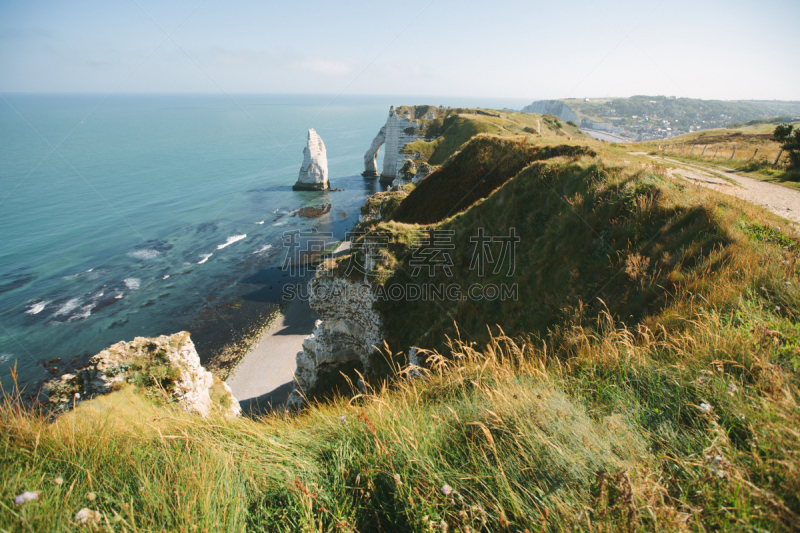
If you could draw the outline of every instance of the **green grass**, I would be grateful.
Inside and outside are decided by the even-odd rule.
[[[752,295],[723,315],[698,298],[695,318],[682,335],[665,337],[651,330],[619,328],[603,316],[591,328],[568,323],[546,336],[514,341],[498,334],[482,349],[456,341],[443,358],[431,352],[424,378],[408,381],[401,372],[390,389],[371,390],[357,398],[312,405],[299,416],[274,415],[260,420],[205,420],[143,401],[127,389],[106,397],[104,409],[69,414],[53,424],[8,402],[0,410],[3,478],[0,484],[0,527],[8,531],[75,531],[74,513],[84,507],[102,512],[107,520],[99,529],[115,531],[413,531],[442,530],[442,521],[450,531],[519,531],[543,528],[553,531],[727,529],[789,531],[800,509],[797,449],[796,366],[800,329],[785,316],[771,312],[769,302]],[[25,490],[42,490],[39,500],[18,506],[11,499]]]
[[[556,146],[543,146],[529,144],[525,138],[504,138],[481,136],[475,138],[446,164],[423,181],[405,198],[391,216],[395,221],[426,224],[440,221],[466,209],[477,201],[485,197],[533,161],[564,155],[576,156],[595,153],[586,147],[564,145]]]
[[[773,216],[710,191],[689,189],[666,177],[661,167],[641,168],[616,162],[622,152],[588,141],[602,156],[559,157],[554,149],[541,161],[542,147],[562,138],[554,135],[520,148],[532,156],[458,212],[428,225],[391,219],[401,208],[384,204],[386,219],[361,226],[392,239],[379,282],[403,281],[415,232],[432,228],[454,230],[454,282],[518,282],[518,301],[405,303],[382,307],[390,337],[385,355],[391,370],[365,391],[310,404],[301,413],[277,413],[258,419],[202,418],[184,413],[166,400],[154,401],[132,384],[55,418],[25,406],[12,394],[0,406],[0,530],[5,531],[482,531],[793,531],[800,515],[800,411],[795,400],[800,394],[800,300],[797,235]],[[482,226],[488,235],[505,235],[513,226],[520,237],[515,271],[479,276],[471,269],[471,236]],[[439,170],[466,179],[515,140],[484,135],[476,138]],[[74,519],[83,507],[103,513],[99,526],[81,528]],[[408,368],[406,350],[412,344],[423,348],[424,368]],[[36,500],[17,506],[12,499],[25,491],[42,491]]]

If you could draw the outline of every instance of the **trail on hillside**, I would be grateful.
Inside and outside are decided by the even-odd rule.
[[[740,175],[738,173],[707,169],[700,166],[664,157],[654,156],[648,156],[657,161],[667,161],[671,163],[681,165],[681,169],[668,169],[668,174],[675,177],[679,176],[697,184],[760,206],[784,218],[796,223],[800,223],[800,191]],[[722,179],[717,176],[722,176],[728,180]]]

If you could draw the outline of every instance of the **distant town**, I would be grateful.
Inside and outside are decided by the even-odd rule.
[[[772,101],[727,101],[680,98],[673,96],[634,96],[629,98],[590,98],[541,101],[535,102],[521,111],[528,112],[545,112],[557,116],[563,120],[576,122],[582,130],[598,139],[615,142],[637,142],[664,139],[696,131],[726,127],[734,124],[780,116],[788,121],[800,120],[800,102]]]

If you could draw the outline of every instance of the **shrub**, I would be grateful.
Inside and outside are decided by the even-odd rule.
[[[794,125],[780,124],[776,128],[773,134],[774,139],[778,142],[782,143],[782,149],[789,152],[790,168],[800,168],[800,129],[794,129]]]

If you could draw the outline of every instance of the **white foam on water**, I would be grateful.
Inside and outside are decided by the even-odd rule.
[[[91,310],[94,308],[95,304],[94,302],[82,307],[76,312],[71,316],[70,316],[68,321],[72,321],[86,318],[91,315]]]
[[[164,275],[162,278],[162,280],[165,280],[169,278],[171,276],[169,275]]]
[[[35,315],[39,313],[44,310],[46,306],[51,302],[49,301],[42,300],[31,304],[25,312],[26,314]]]
[[[52,316],[60,316],[69,313],[79,306],[80,298],[73,298],[64,303]]]
[[[117,295],[116,294],[115,299],[119,299],[123,298],[124,294],[125,293],[121,293]]]
[[[203,259],[196,264],[202,264],[208,261],[208,259],[214,254],[200,254],[200,256]]]
[[[14,356],[14,354],[8,353],[0,353],[0,364],[5,363],[11,360]]]
[[[134,258],[142,260],[150,260],[156,258],[162,253],[153,249],[141,249],[129,252],[127,255]]]
[[[261,222],[256,222],[257,225],[262,225],[266,222],[264,221],[259,221]]]
[[[136,290],[140,287],[141,281],[140,279],[136,278],[128,278],[124,280],[123,281],[128,289],[132,291]]]
[[[274,222],[273,226],[280,226],[285,225],[285,223],[279,222],[275,223]]]
[[[244,234],[242,235],[230,236],[225,243],[217,246],[217,249],[222,249],[226,247],[247,237],[247,236],[248,235]]]
[[[268,244],[264,246],[253,252],[253,254],[259,254],[263,253],[272,248],[272,244]]]

